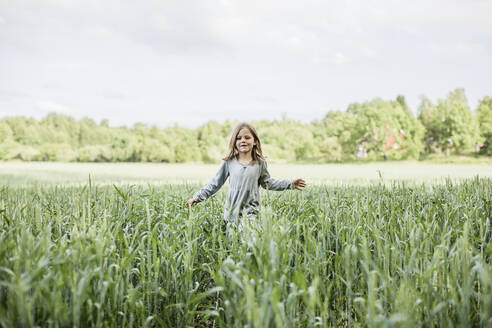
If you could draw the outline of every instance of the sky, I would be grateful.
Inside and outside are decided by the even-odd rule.
[[[331,110],[345,110],[350,103],[370,101],[376,97],[391,100],[402,94],[415,114],[423,96],[435,103],[457,88],[464,88],[472,110],[484,96],[492,96],[492,0],[331,0],[276,1],[184,0],[0,0],[0,117],[20,115],[40,119],[52,111],[78,118],[89,117],[98,122],[107,118],[111,126],[132,125],[137,122],[164,127],[178,125],[193,128],[212,120],[220,122],[227,120],[278,120],[285,117],[307,123],[322,118]]]

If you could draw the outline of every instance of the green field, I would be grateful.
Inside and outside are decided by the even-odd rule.
[[[90,174],[95,183],[167,184],[200,183],[208,182],[215,174],[218,169],[219,165],[191,164],[161,164],[127,163],[112,164],[104,163],[86,163],[26,162],[0,162],[0,184],[22,185],[34,183],[45,184],[84,184],[88,182]],[[381,178],[386,181],[402,180],[419,183],[424,182],[429,183],[442,182],[449,178],[456,180],[478,176],[483,177],[492,177],[492,163],[474,164],[436,164],[413,162],[385,162],[381,163],[351,164],[307,165],[277,164],[269,164],[269,170],[272,176],[280,179],[302,177],[310,184],[362,184],[379,183]]]
[[[492,321],[492,181],[490,168],[486,166],[424,166],[411,163],[340,166],[269,166],[272,176],[281,178],[299,176],[313,182],[305,191],[262,192],[262,211],[255,224],[242,231],[224,229],[222,215],[226,187],[206,202],[188,210],[184,203],[200,186],[196,182],[210,179],[218,166],[128,165],[1,163],[0,171],[0,327],[7,327],[286,327],[344,326],[395,327],[437,326],[448,327],[492,327]]]

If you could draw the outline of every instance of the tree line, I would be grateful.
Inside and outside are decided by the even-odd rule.
[[[252,122],[261,137],[264,154],[271,160],[283,162],[301,162],[322,163],[361,160],[382,160],[419,159],[432,154],[447,156],[455,154],[492,156],[492,97],[484,97],[474,111],[470,108],[463,89],[457,89],[435,103],[423,97],[416,117],[408,107],[403,96],[389,101],[377,98],[367,102],[350,104],[346,111],[330,111],[320,120],[305,124],[285,118],[280,120]],[[97,123],[89,118],[78,120],[66,115],[51,113],[39,121],[21,116],[7,117],[0,120],[0,160],[98,162],[157,162],[176,163],[193,162],[216,163],[225,155],[231,130],[239,122],[229,121],[222,123],[211,121],[195,129],[176,126],[162,129],[137,122],[133,127],[110,127],[107,119]]]

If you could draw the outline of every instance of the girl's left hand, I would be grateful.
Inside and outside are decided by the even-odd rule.
[[[197,201],[193,199],[189,199],[186,203],[189,207],[193,206],[197,204]]]
[[[299,178],[299,179],[294,180],[293,183],[293,187],[298,190],[303,190],[302,188],[306,187],[306,182],[302,179]]]

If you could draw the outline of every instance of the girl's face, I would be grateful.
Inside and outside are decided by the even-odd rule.
[[[243,154],[250,153],[255,145],[256,145],[256,142],[251,132],[248,128],[242,128],[239,132],[236,138],[235,146],[238,151]]]

